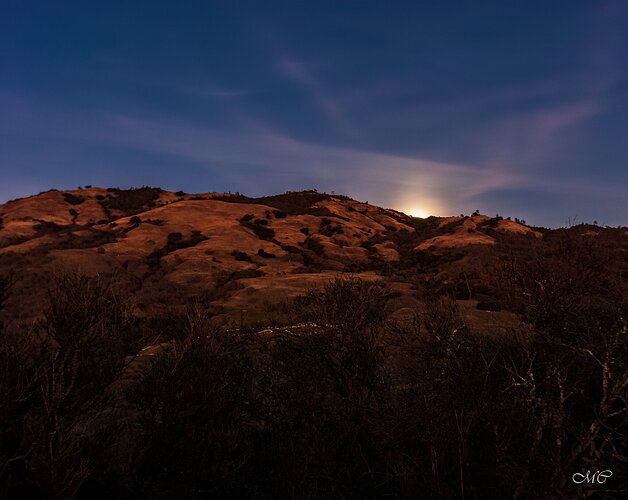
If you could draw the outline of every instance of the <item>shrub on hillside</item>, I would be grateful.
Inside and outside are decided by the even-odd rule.
[[[241,251],[235,250],[230,254],[238,261],[244,261],[251,262],[252,260],[250,256],[246,253]]]
[[[266,250],[260,248],[258,251],[258,255],[263,258],[276,258],[276,255],[273,253],[269,253],[265,251]]]
[[[333,325],[343,329],[348,328],[355,328],[360,329],[368,325],[381,323],[386,317],[387,313],[386,304],[389,291],[385,284],[381,281],[365,281],[353,278],[337,278],[318,289],[313,289],[295,301],[295,309],[307,320],[322,325]]]
[[[79,195],[75,195],[71,193],[65,192],[63,194],[64,200],[68,203],[72,205],[78,205],[82,204],[85,200],[85,198]]]
[[[339,224],[334,225],[331,220],[327,218],[323,218],[320,223],[319,232],[324,235],[330,237],[336,234],[342,234],[345,232]]]
[[[324,253],[324,247],[319,239],[315,237],[309,237],[302,243],[302,247],[313,252],[318,256],[322,256]]]
[[[121,211],[125,214],[135,213],[147,208],[151,208],[156,205],[155,200],[157,200],[162,192],[159,188],[146,187],[134,188],[124,190],[115,188],[110,191],[114,196],[100,202],[104,207]]]
[[[266,240],[272,240],[275,235],[275,231],[267,226],[269,221],[265,219],[254,219],[254,215],[250,214],[246,214],[246,215],[239,219],[240,224],[249,229],[251,229],[258,238]]]
[[[209,239],[197,230],[193,230],[189,238],[184,240],[182,233],[178,232],[169,233],[167,237],[167,241],[165,246],[153,252],[146,257],[146,261],[150,268],[160,267],[160,261],[161,257],[178,250],[195,246],[201,242]]]

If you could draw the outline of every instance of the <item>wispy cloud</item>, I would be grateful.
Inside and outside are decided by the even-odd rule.
[[[508,115],[497,120],[484,127],[483,131],[475,137],[479,146],[483,143],[484,157],[483,164],[493,169],[519,170],[524,169],[531,177],[542,168],[546,168],[549,161],[559,155],[569,153],[560,142],[561,137],[567,133],[574,134],[576,128],[586,124],[587,120],[603,112],[603,106],[597,99],[585,98],[563,104],[543,106],[532,110]]]
[[[259,126],[248,131],[224,131],[206,128],[181,126],[166,122],[144,120],[126,116],[117,116],[103,138],[122,143],[129,147],[161,154],[175,155],[211,167],[228,165],[234,184],[255,193],[277,191],[280,184],[283,189],[316,186],[348,193],[356,197],[401,209],[409,209],[419,204],[440,212],[452,209],[450,201],[455,200],[457,207],[466,205],[475,197],[489,190],[518,184],[518,176],[510,174],[485,175],[483,168],[438,162],[425,159],[386,154],[356,149],[312,144],[294,139],[270,129]]]
[[[543,99],[536,103],[532,101],[527,110],[508,114],[484,127],[486,154],[486,163],[494,167],[507,168],[526,168],[532,173],[541,168],[546,169],[551,162],[560,165],[565,163],[565,156],[570,154],[572,148],[566,148],[564,139],[568,137],[572,145],[577,145],[580,137],[587,137],[593,118],[603,115],[610,105],[609,98],[616,83],[625,77],[623,57],[622,33],[624,29],[621,14],[626,9],[617,2],[608,2],[590,22],[586,45],[582,53],[578,71],[568,74],[561,74],[553,79],[547,95],[550,99]]]
[[[338,132],[348,137],[354,138],[358,136],[358,131],[348,118],[338,99],[333,96],[313,74],[306,63],[302,60],[284,55],[277,59],[276,66],[280,74],[303,87],[311,97],[320,112],[331,122]]]

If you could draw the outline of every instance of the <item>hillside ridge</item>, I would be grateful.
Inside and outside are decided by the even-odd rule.
[[[152,187],[124,189],[87,187],[75,190],[53,190],[0,204],[0,272],[20,272],[15,302],[21,301],[21,318],[35,317],[42,300],[40,283],[49,281],[55,273],[121,274],[135,290],[138,314],[157,314],[177,303],[184,304],[192,296],[211,302],[216,311],[227,315],[249,311],[253,316],[267,314],[273,307],[311,287],[347,273],[366,279],[387,279],[406,300],[399,307],[410,306],[416,279],[440,287],[451,287],[454,293],[484,287],[485,275],[503,246],[513,239],[528,246],[542,239],[544,230],[530,227],[517,221],[475,213],[469,216],[418,218],[335,194],[322,193],[312,190],[253,198],[237,193],[196,193],[172,192]],[[603,228],[587,228],[597,235]]]

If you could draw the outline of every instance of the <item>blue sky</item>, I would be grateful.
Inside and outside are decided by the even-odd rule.
[[[628,1],[424,2],[253,2],[235,1],[223,2],[38,2],[3,0],[0,21],[0,202],[52,188],[74,188],[79,185],[120,186],[152,185],[184,191],[239,191],[253,196],[314,187],[400,210],[448,215],[480,209],[484,213],[518,216],[536,225],[562,226],[569,218],[612,225],[627,224],[628,102]]]

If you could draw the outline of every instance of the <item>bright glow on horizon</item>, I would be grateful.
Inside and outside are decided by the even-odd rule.
[[[408,211],[409,215],[413,216],[411,217],[426,218],[430,216],[430,215],[427,211],[417,208],[415,208]]]

